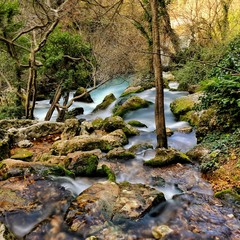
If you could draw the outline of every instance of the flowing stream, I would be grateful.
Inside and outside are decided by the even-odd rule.
[[[90,103],[74,102],[70,109],[78,107],[84,107],[84,114],[76,117],[83,118],[87,120],[91,120],[98,117],[105,118],[112,114],[112,110],[116,102],[125,89],[128,87],[128,81],[122,78],[117,78],[108,82],[90,93],[94,102]],[[174,131],[174,134],[168,138],[168,142],[169,146],[182,151],[185,152],[189,150],[196,145],[197,139],[196,139],[194,130],[190,133],[183,133],[177,130],[190,125],[187,122],[177,121],[170,109],[170,103],[175,99],[188,94],[187,92],[171,91],[168,89],[164,89],[164,105],[165,111],[166,127]],[[155,125],[154,114],[154,103],[147,108],[143,108],[129,113],[124,116],[124,121],[137,120],[143,123],[148,127],[144,128],[139,128],[140,132],[140,135],[130,138],[128,143],[125,147],[126,149],[136,144],[145,143],[151,144],[155,149],[156,145]],[[117,181],[128,181],[134,183],[145,183],[150,181],[143,172],[142,162],[145,160],[151,159],[155,155],[155,151],[150,149],[137,153],[136,159],[130,161],[119,169],[119,173],[117,175]],[[67,178],[58,178],[62,185],[76,194],[78,194],[93,184],[93,179],[82,178],[78,178],[75,180]],[[104,97],[112,92],[117,100],[110,105],[105,111],[99,111],[95,113],[91,113],[94,108],[104,99]],[[49,106],[49,102],[46,100],[42,101],[38,101],[36,106],[35,115],[39,120],[43,120]],[[152,88],[137,94],[136,95],[153,103],[155,102],[155,88]],[[166,188],[160,190],[165,191],[168,199],[170,199],[175,193],[180,192],[174,187],[174,183],[169,182]],[[56,120],[56,111],[51,119]],[[173,88],[177,86],[174,82],[171,87]]]
[[[164,193],[165,197],[168,201],[168,206],[164,211],[164,215],[153,221],[162,221],[163,217],[166,223],[169,216],[173,214],[178,206],[172,201],[173,197],[191,194],[199,194],[195,201],[205,201],[209,204],[214,204],[207,198],[212,198],[213,194],[210,184],[202,178],[197,166],[176,164],[176,166],[167,167],[163,169],[157,168],[156,169],[144,168],[143,161],[150,159],[155,156],[156,137],[155,133],[154,110],[154,104],[146,108],[140,109],[129,113],[124,116],[124,121],[137,120],[145,124],[147,128],[139,128],[140,135],[130,138],[128,143],[125,147],[126,149],[136,144],[143,143],[151,144],[154,148],[137,152],[136,157],[130,161],[122,163],[111,163],[117,178],[117,182],[127,181],[133,183],[143,183],[151,186]],[[184,152],[186,152],[195,146],[197,142],[194,129],[191,133],[183,133],[177,130],[190,125],[187,122],[177,121],[170,109],[170,103],[175,99],[182,96],[185,96],[189,93],[185,92],[173,91],[166,89],[164,91],[164,100],[166,126],[174,131],[174,134],[168,138],[168,142],[169,146]],[[106,110],[97,112],[92,114],[92,110],[101,102],[105,96],[112,92],[118,100],[123,91],[127,88],[128,82],[121,78],[111,81],[91,92],[91,96],[95,102],[90,104],[78,102],[74,103],[71,108],[80,107],[84,107],[84,114],[76,117],[91,120],[97,117],[105,118],[111,115],[115,102],[109,106]],[[72,179],[68,177],[54,177],[64,188],[69,190],[75,195],[77,195],[97,181],[101,181],[103,179],[81,178]],[[41,101],[37,103],[35,115],[39,120],[43,120],[46,112],[49,105],[47,101]],[[207,222],[215,221],[220,224],[222,220],[218,215],[217,211],[213,205],[213,211],[209,213],[207,208],[206,211],[207,216],[206,225],[202,224],[202,228],[207,228]],[[137,94],[138,96],[154,103],[155,102],[155,88],[153,88]],[[157,178],[159,182],[159,178],[164,180],[164,184],[161,186],[155,183]],[[56,117],[55,113],[52,119],[53,121]],[[196,202],[196,206],[200,206],[198,202]],[[216,228],[216,232],[222,231]],[[176,87],[175,83],[171,87]],[[189,240],[194,238],[185,238]],[[193,210],[198,212],[198,209]]]

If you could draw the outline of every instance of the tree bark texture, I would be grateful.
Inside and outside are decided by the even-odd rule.
[[[159,13],[158,9],[159,5],[157,0],[150,0],[150,4],[152,13],[152,25],[153,47],[153,62],[154,74],[156,91],[155,106],[155,121],[156,127],[157,143],[157,147],[162,148],[166,148],[168,147],[167,143],[167,139],[165,123],[164,106],[164,88],[162,70],[161,55],[160,44],[159,23]]]

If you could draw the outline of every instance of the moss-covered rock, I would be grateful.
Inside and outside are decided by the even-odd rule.
[[[126,160],[133,159],[135,157],[134,153],[121,147],[117,147],[119,148],[114,148],[114,149],[109,151],[106,155],[106,158],[109,160]]]
[[[84,109],[82,107],[79,107],[75,108],[71,110],[66,112],[65,115],[65,119],[68,119],[75,118],[75,117],[84,113]]]
[[[126,123],[125,122],[120,116],[113,116],[105,118],[103,122],[102,123],[102,129],[106,131],[106,132],[110,132],[114,131],[118,129],[122,129],[126,136],[134,136],[139,134],[139,131],[137,129]]]
[[[80,134],[81,129],[79,121],[76,119],[67,119],[65,122],[65,126],[63,131],[61,135],[61,139],[69,139]]]
[[[79,87],[74,94],[74,97],[80,96],[82,96],[74,100],[75,101],[81,102],[92,103],[93,101],[90,94],[89,94],[85,88],[81,87]]]
[[[97,168],[98,164],[98,157],[95,155],[86,155],[79,158],[74,161],[72,161],[68,167],[73,173],[74,171],[75,176],[92,176],[96,175]]]
[[[121,105],[115,108],[114,111],[114,116],[123,116],[130,111],[133,111],[142,108],[147,108],[152,103],[148,101],[141,98],[137,96],[132,96]]]
[[[67,155],[68,153],[72,153],[76,151],[88,151],[96,149],[99,149],[104,152],[107,152],[115,147],[123,146],[124,145],[128,143],[128,139],[124,133],[121,129],[118,129],[106,135],[82,135],[71,138],[73,139],[64,140],[60,140],[53,143],[52,148],[52,154],[55,155]]]
[[[104,120],[101,118],[97,118],[92,121],[92,125],[94,129],[101,129],[103,125]]]
[[[147,129],[147,125],[144,124],[139,121],[135,120],[130,120],[132,121],[128,121],[128,124],[134,127],[146,127]]]
[[[33,156],[33,152],[26,149],[20,148],[18,149],[17,149],[11,157],[11,159],[21,160],[25,161],[29,161],[31,160]]]
[[[97,176],[106,177],[107,177],[108,180],[112,182],[116,182],[116,178],[115,173],[112,171],[113,170],[106,165],[104,163],[97,171]]]
[[[160,167],[178,163],[191,163],[191,162],[188,156],[185,154],[181,152],[171,148],[167,149],[163,148],[159,148],[156,150],[156,154],[154,158],[146,161],[145,160],[144,165],[145,165],[153,167]]]
[[[123,97],[131,94],[138,93],[144,91],[144,88],[141,86],[130,86],[126,89],[125,90],[121,95],[121,97]]]
[[[195,104],[197,103],[200,96],[200,94],[193,94],[191,95],[185,96],[175,99],[170,105],[171,110],[175,116],[179,118],[187,113],[192,110]]]
[[[96,108],[92,111],[95,112],[101,110],[105,110],[108,106],[116,100],[116,96],[115,98],[114,94],[110,93],[109,95],[105,96],[105,97],[102,102],[103,103],[101,103],[95,107]]]

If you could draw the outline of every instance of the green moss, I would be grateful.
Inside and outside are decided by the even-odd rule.
[[[195,104],[195,102],[190,98],[186,96],[184,97],[178,98],[173,101],[170,105],[171,110],[175,116],[180,117],[180,115],[183,115],[192,110]]]
[[[98,169],[98,174],[100,174],[100,176],[107,176],[108,180],[112,182],[116,182],[116,178],[115,174],[108,166],[104,164],[105,165],[102,165],[101,169]]]
[[[121,95],[120,97],[123,97],[131,94],[138,93],[144,91],[144,88],[139,86],[140,87],[130,87],[130,88],[125,90]]]
[[[130,125],[136,127],[147,127],[147,126],[139,121],[136,120],[132,120],[127,123]]]
[[[100,129],[103,125],[103,119],[101,118],[97,118],[92,121],[92,126],[96,129]]]
[[[94,112],[101,110],[103,110],[107,108],[110,104],[116,100],[116,98],[112,93],[106,96],[105,97],[102,102],[103,103],[101,103],[98,105],[96,107],[93,111]]]
[[[217,198],[222,199],[220,200],[225,200],[230,201],[238,205],[240,205],[240,196],[237,192],[232,189],[227,189],[225,190],[221,190],[223,191],[216,192],[214,196]]]
[[[47,168],[49,169],[45,169],[42,173],[43,176],[47,176],[51,175],[58,176],[66,176],[73,177],[76,175],[73,172],[63,167],[64,166],[56,165],[58,166],[54,166]]]
[[[177,151],[173,149],[158,149],[156,156],[152,159],[145,161],[144,164],[145,165],[153,167],[160,167],[178,163],[191,163],[191,162],[188,156],[185,154],[181,152]]]
[[[130,111],[133,111],[142,108],[147,108],[151,104],[150,102],[140,98],[141,97],[136,96],[132,96],[120,106],[115,109],[114,110],[114,116],[123,116]]]
[[[25,161],[23,160],[27,161],[31,160],[31,159],[33,156],[33,152],[30,151],[26,149],[18,149],[15,153],[15,154],[10,157],[13,159],[21,160]]]
[[[96,174],[97,170],[98,161],[98,157],[95,155],[90,155],[92,156],[87,156],[83,157],[76,162],[73,167],[73,171],[75,172],[76,176],[92,176]]]

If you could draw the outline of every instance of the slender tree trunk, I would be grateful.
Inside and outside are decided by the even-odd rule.
[[[51,118],[54,111],[56,107],[56,105],[59,101],[62,93],[62,88],[61,83],[60,83],[55,93],[53,100],[49,109],[46,115],[44,120],[47,121],[49,121]]]
[[[152,13],[152,25],[153,47],[153,62],[154,74],[156,91],[155,106],[155,121],[156,127],[157,143],[157,147],[162,148],[166,148],[168,147],[167,143],[167,139],[165,123],[164,106],[164,88],[162,70],[161,56],[160,45],[159,22],[158,13],[159,13],[158,8],[158,1],[156,0],[150,0],[150,4]]]
[[[35,53],[33,49],[31,50],[29,61],[29,76],[28,80],[26,98],[25,111],[25,115],[27,119],[33,119],[33,114],[36,98],[36,70]]]

